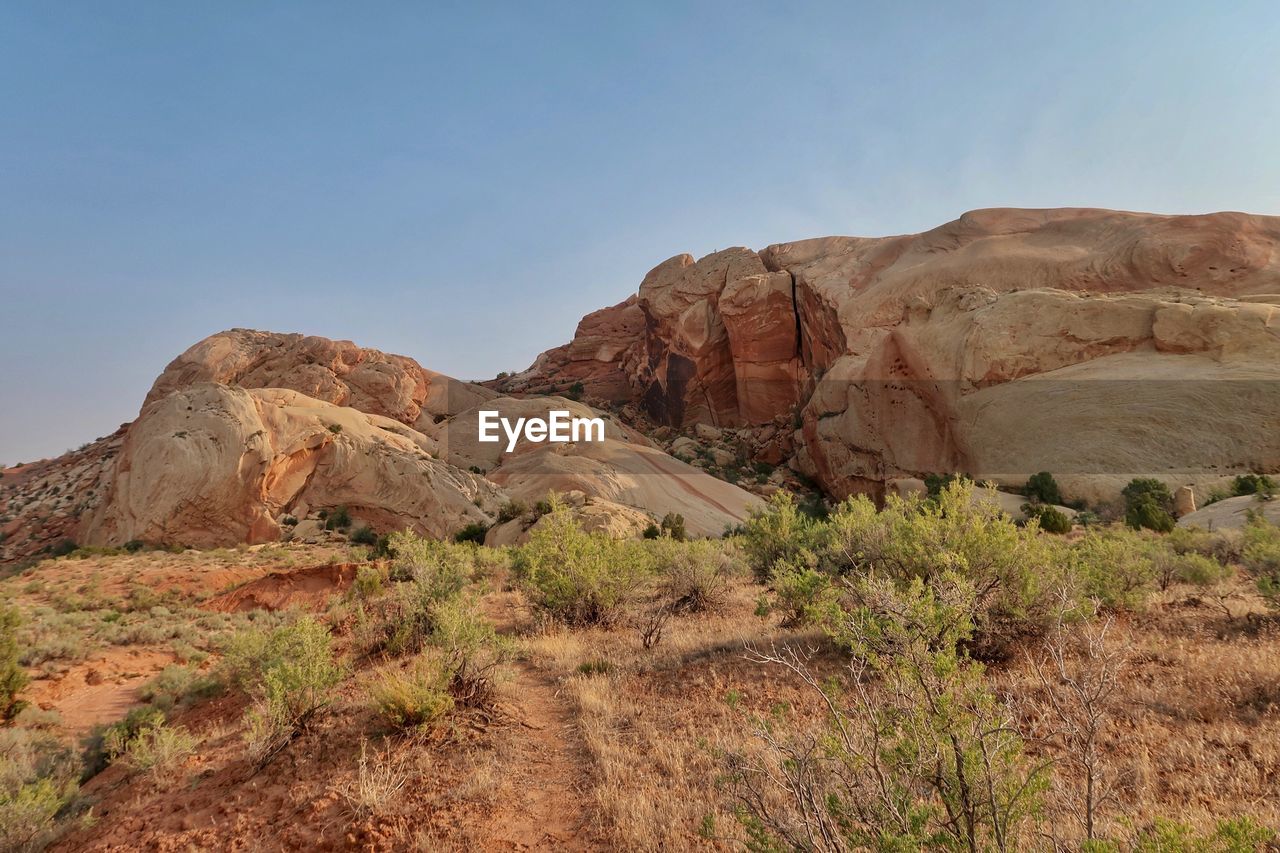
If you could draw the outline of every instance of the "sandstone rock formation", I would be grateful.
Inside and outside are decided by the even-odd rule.
[[[562,398],[501,399],[494,391],[425,370],[413,360],[322,338],[234,329],[211,336],[180,355],[155,382],[136,421],[114,435],[61,458],[9,471],[0,480],[0,509],[6,513],[3,561],[34,556],[59,541],[118,546],[130,541],[208,547],[323,536],[317,513],[345,507],[357,526],[384,532],[405,528],[443,538],[470,524],[489,525],[500,507],[510,500],[537,502],[551,491],[576,493],[569,505],[587,527],[615,535],[633,535],[668,512],[682,513],[691,534],[716,535],[744,519],[758,498],[668,457],[637,432],[584,405]],[[609,420],[606,442],[569,444],[521,444],[513,455],[477,439],[477,417],[483,407],[509,418],[546,415],[552,408]]]
[[[1076,498],[1112,497],[1132,476],[1157,476],[1176,486],[1280,465],[1280,218],[1230,213],[1166,216],[1085,209],[1027,210],[978,210],[923,234],[883,238],[831,237],[770,246],[758,253],[738,247],[697,260],[677,255],[648,273],[635,297],[584,320],[573,343],[550,352],[501,387],[516,392],[582,382],[590,399],[642,403],[657,422],[684,428],[699,423],[748,427],[797,423],[789,462],[837,497],[856,492],[882,494],[886,481],[954,470],[1003,483],[1022,483],[1030,473],[1049,469]]]
[[[449,535],[467,523],[485,521],[487,516],[475,503],[495,505],[499,490],[482,478],[432,458],[428,439],[397,421],[346,407],[338,407],[283,388],[246,389],[199,381],[151,401],[127,433],[110,490],[84,528],[84,542],[115,545],[126,541],[177,542],[198,548],[281,539],[280,515],[303,513],[300,507],[347,507],[355,519],[381,530],[410,528],[437,537]]]

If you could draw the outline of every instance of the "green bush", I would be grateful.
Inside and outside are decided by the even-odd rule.
[[[1252,473],[1235,477],[1231,493],[1236,496],[1255,495],[1269,496],[1275,492],[1275,483],[1270,477]]]
[[[655,523],[649,523],[644,529],[642,533],[642,537],[647,540],[655,540],[661,537],[662,533],[660,528]]]
[[[392,534],[388,548],[392,556],[391,577],[397,580],[411,580],[421,588],[424,596],[433,600],[442,600],[458,594],[469,581],[474,560],[471,548],[429,539],[405,531]]]
[[[1133,529],[1147,529],[1166,533],[1172,530],[1175,524],[1172,514],[1173,499],[1168,487],[1159,480],[1147,478],[1138,478],[1131,481],[1122,491],[1125,504],[1125,523]]]
[[[902,585],[919,578],[929,586],[949,573],[957,574],[979,591],[975,638],[983,655],[1002,656],[1012,640],[1043,631],[1057,610],[1059,592],[1073,587],[1067,562],[1061,558],[1059,542],[1040,535],[1034,527],[1021,528],[991,501],[975,500],[972,482],[955,479],[931,499],[889,497],[880,513],[866,497],[855,497],[840,505],[814,538],[820,567],[834,574],[860,576],[875,573]]]
[[[731,543],[709,540],[679,542],[663,538],[650,545],[656,569],[661,578],[661,595],[666,607],[677,612],[703,612],[716,610],[724,603],[731,578],[738,573],[740,560],[736,547]]]
[[[353,544],[373,546],[377,544],[379,536],[371,527],[363,526],[350,533],[349,542]]]
[[[1022,493],[1027,497],[1044,504],[1060,505],[1064,504],[1064,499],[1059,486],[1051,473],[1046,471],[1031,475]]]
[[[343,675],[343,669],[335,659],[329,629],[310,616],[304,616],[293,623],[271,631],[251,630],[234,635],[228,646],[224,660],[239,682],[256,699],[246,716],[248,727],[245,738],[250,759],[258,766],[263,766],[291,741],[330,700],[332,691]]]
[[[128,767],[139,772],[151,774],[159,783],[171,783],[176,781],[186,760],[194,754],[200,740],[183,727],[171,727],[165,724],[163,715],[156,714],[130,734],[124,735],[121,730],[112,730],[106,741],[106,748],[112,761],[120,760]]]
[[[1265,520],[1260,513],[1251,513],[1244,530],[1244,541],[1242,555],[1245,568],[1255,580],[1261,594],[1274,606],[1280,608],[1280,527]]]
[[[778,561],[791,561],[802,550],[811,549],[814,543],[815,528],[813,521],[801,513],[790,492],[780,491],[771,496],[765,509],[752,509],[750,517],[741,530],[741,543],[748,563],[759,582],[768,582]]]
[[[1191,825],[1174,820],[1157,817],[1152,823],[1135,834],[1126,848],[1136,853],[1251,853],[1268,848],[1276,839],[1276,832],[1246,817],[1241,817],[1219,821],[1210,833],[1197,832]],[[1116,845],[1104,844],[1090,849],[1090,853],[1100,853],[1105,850],[1120,850]]]
[[[1043,504],[1025,504],[1022,508],[1028,519],[1037,521],[1039,529],[1049,533],[1060,534],[1068,533],[1074,527],[1071,518],[1054,506]]]
[[[20,650],[18,640],[18,631],[22,621],[20,612],[16,607],[0,605],[0,721],[12,719],[26,705],[18,699],[18,695],[29,682],[29,677],[20,662]]]
[[[729,752],[727,779],[739,804],[736,813],[752,850],[1011,850],[1032,839],[1033,825],[1047,781],[1045,770],[1028,761],[1011,712],[984,683],[982,667],[964,655],[973,627],[970,615],[979,609],[975,590],[962,578],[950,573],[929,585],[918,578],[902,586],[885,579],[855,581],[865,605],[843,615],[833,631],[856,661],[846,673],[847,688],[815,671],[793,650],[754,655],[755,661],[787,668],[814,694],[826,715],[826,735],[815,739],[808,731],[791,736],[779,711],[767,719],[750,718],[763,749],[748,753]]]
[[[513,568],[537,609],[546,616],[566,624],[579,625],[606,623],[613,621],[649,573],[649,555],[641,542],[613,540],[601,533],[585,533],[569,511],[557,503],[532,531],[528,542],[515,552]]]
[[[370,688],[370,698],[375,709],[394,727],[400,729],[429,727],[443,719],[453,708],[453,700],[448,690],[451,674],[438,656],[424,656],[417,659],[405,670],[394,667],[386,667],[377,674]]]
[[[661,522],[661,530],[662,534],[676,541],[683,541],[687,538],[685,526],[685,520],[682,514],[668,512],[663,518]]]
[[[458,543],[464,543],[469,542],[482,545],[490,527],[480,522],[473,522],[467,524],[454,535],[454,541]]]
[[[1125,609],[1140,608],[1155,585],[1157,574],[1155,562],[1155,546],[1152,540],[1142,534],[1119,528],[1100,531],[1090,531],[1071,547],[1071,555],[1086,595],[1107,607]]]
[[[819,626],[830,625],[840,614],[839,593],[830,575],[815,568],[816,558],[808,552],[800,552],[793,561],[779,561],[775,566],[772,584],[775,596],[771,609],[781,612],[784,627]]]
[[[498,523],[505,523],[521,517],[528,511],[526,506],[523,502],[511,500],[504,503],[500,508],[497,517]]]
[[[79,764],[71,750],[50,734],[17,727],[0,728],[0,850],[9,851],[41,850],[56,837],[59,829],[58,818],[75,798],[78,791]]]
[[[351,526],[352,520],[349,511],[344,505],[334,510],[327,513],[325,517],[325,530],[345,530]]]

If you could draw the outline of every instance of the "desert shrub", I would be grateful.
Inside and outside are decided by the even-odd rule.
[[[499,667],[509,659],[512,653],[512,646],[506,638],[498,636],[492,624],[481,616],[475,600],[466,596],[439,603],[435,608],[430,642],[443,656],[449,676],[449,690],[456,704],[463,707],[482,708],[492,705],[495,677]]]
[[[363,526],[350,533],[349,540],[351,544],[372,546],[377,544],[379,536],[371,527]]]
[[[168,715],[175,709],[217,694],[223,689],[223,684],[216,675],[204,675],[190,667],[172,664],[165,667],[160,673],[145,684],[139,691],[140,698],[150,706]]]
[[[683,542],[661,540],[650,546],[656,569],[661,576],[660,591],[664,605],[678,612],[700,612],[716,610],[723,604],[731,578],[739,572],[739,557],[734,544],[710,540]]]
[[[49,548],[49,553],[55,558],[67,556],[76,551],[78,547],[74,540],[67,538],[61,540]]]
[[[1195,551],[1188,550],[1180,553],[1166,543],[1159,543],[1153,550],[1153,562],[1155,575],[1161,590],[1165,590],[1173,583],[1182,583],[1202,587],[1211,587],[1229,578],[1232,570],[1215,559]]]
[[[663,517],[660,527],[662,534],[676,541],[684,541],[687,537],[685,525],[685,520],[682,514],[668,512]]]
[[[770,609],[782,613],[784,627],[794,627],[830,624],[840,614],[839,593],[831,575],[816,568],[816,557],[808,552],[801,552],[793,560],[776,562],[771,586],[776,594]]]
[[[270,631],[252,630],[236,635],[228,647],[226,658],[229,666],[255,701],[247,714],[246,744],[250,758],[257,766],[263,766],[291,741],[330,700],[332,689],[342,678],[342,668],[335,659],[329,629],[311,617],[304,616],[293,623]]]
[[[325,530],[345,530],[351,526],[352,520],[348,508],[344,506],[341,506],[327,513],[325,517]]]
[[[890,497],[880,513],[866,497],[855,497],[840,505],[816,538],[819,566],[834,574],[859,576],[874,573],[904,584],[919,578],[929,585],[950,572],[965,578],[977,592],[975,641],[984,648],[983,655],[1001,656],[1012,639],[1042,632],[1049,622],[1060,590],[1075,588],[1066,561],[1061,559],[1059,543],[1038,534],[1035,527],[1021,528],[991,502],[974,500],[972,482],[955,479],[932,499]]]
[[[465,543],[469,542],[482,545],[490,527],[480,522],[471,522],[466,525],[457,532],[454,536],[454,541],[458,543]]]
[[[72,751],[50,734],[17,727],[0,728],[0,850],[9,851],[41,850],[59,834],[58,817],[74,799],[78,790],[78,762]]]
[[[926,487],[926,491],[929,497],[935,497],[962,476],[952,473],[942,474],[932,473],[924,475],[924,482]]]
[[[342,425],[335,423],[328,425],[327,430],[336,435],[341,433],[343,429]]]
[[[737,799],[736,813],[748,836],[749,850],[814,850],[1017,849],[1030,818],[1036,814],[1046,778],[1026,761],[1012,715],[983,682],[983,669],[962,652],[972,632],[977,603],[973,587],[952,573],[929,586],[918,578],[903,586],[884,580],[859,580],[866,605],[846,613],[835,632],[854,655],[843,689],[814,674],[795,650],[751,654],[755,661],[786,667],[802,680],[825,713],[826,729],[818,736],[786,733],[782,718],[752,721],[764,748],[762,754],[728,753],[728,781]]]
[[[536,607],[543,615],[566,624],[580,625],[612,622],[649,573],[649,554],[640,542],[612,540],[602,533],[585,533],[569,511],[557,504],[532,532],[527,543],[514,552],[513,569]]]
[[[1064,501],[1060,488],[1053,475],[1048,471],[1037,473],[1031,476],[1025,486],[1023,492],[1025,496],[1035,501],[1045,504],[1062,505]]]
[[[527,512],[527,507],[523,502],[513,500],[505,502],[499,509],[497,517],[498,523],[505,523],[521,517]]]
[[[1252,513],[1244,528],[1242,556],[1244,566],[1255,580],[1260,592],[1273,606],[1280,607],[1280,527],[1267,521],[1258,513]]]
[[[1022,508],[1028,519],[1037,521],[1039,529],[1049,533],[1060,534],[1068,533],[1073,525],[1070,517],[1054,506],[1043,504],[1026,504]]]
[[[428,727],[443,719],[453,708],[453,700],[448,690],[451,673],[438,655],[422,655],[409,664],[405,670],[391,665],[378,672],[370,688],[370,698],[374,708],[394,727],[400,729]]]
[[[403,581],[411,580],[423,587],[426,594],[435,599],[442,599],[457,594],[468,582],[473,562],[472,549],[421,537],[407,531],[392,534],[388,548],[392,557],[390,572],[393,580]]]
[[[357,568],[356,576],[349,592],[350,596],[359,600],[366,600],[374,598],[383,592],[387,579],[387,574],[385,570],[375,565],[364,565]]]
[[[110,757],[114,761],[120,761],[133,770],[151,774],[158,783],[175,782],[186,760],[195,753],[199,740],[184,727],[172,727],[164,723],[163,715],[156,714],[129,736],[121,736],[116,729],[105,743]]]
[[[1232,492],[1233,496],[1258,495],[1269,496],[1275,492],[1275,483],[1269,476],[1250,473],[1236,477],[1233,483]]]
[[[1169,532],[1176,526],[1171,512],[1173,501],[1169,488],[1161,481],[1149,478],[1135,478],[1121,491],[1125,504],[1125,523],[1133,529],[1148,529],[1160,532]]]
[[[25,688],[29,681],[29,677],[20,662],[20,652],[18,640],[18,631],[22,621],[20,612],[16,607],[0,605],[0,721],[12,719],[22,708],[24,704],[18,698],[19,693]]]
[[[654,523],[649,523],[642,532],[642,537],[647,540],[655,540],[661,537],[662,533],[660,528]]]
[[[771,496],[765,509],[752,510],[751,516],[741,529],[741,544],[746,558],[758,581],[765,582],[769,580],[776,562],[793,559],[801,550],[812,547],[815,529],[814,523],[799,510],[794,497],[788,492],[780,491]]]
[[[1091,531],[1072,546],[1070,553],[1086,595],[1107,607],[1129,609],[1139,608],[1155,585],[1157,574],[1154,558],[1154,543],[1147,536],[1124,529],[1114,528],[1100,531]]]
[[[141,540],[133,539],[128,541],[122,546],[124,551],[131,553],[136,553],[142,550],[146,547],[144,542]]]
[[[483,549],[425,539],[409,532],[392,534],[390,545],[392,560],[389,576],[396,581],[388,593],[371,599],[358,613],[358,644],[367,652],[385,651],[395,655],[419,651],[430,639],[439,606],[458,597],[469,581]]]
[[[1199,832],[1188,824],[1168,818],[1157,817],[1147,826],[1135,832],[1123,848],[1114,843],[1106,842],[1090,847],[1090,853],[1108,853],[1125,849],[1140,853],[1251,853],[1268,848],[1276,838],[1276,832],[1246,817],[1220,820],[1210,832]]]

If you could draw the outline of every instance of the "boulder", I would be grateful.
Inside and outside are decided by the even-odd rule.
[[[1185,485],[1178,488],[1174,494],[1174,508],[1175,516],[1180,517],[1196,512],[1195,494],[1193,487],[1189,485]]]

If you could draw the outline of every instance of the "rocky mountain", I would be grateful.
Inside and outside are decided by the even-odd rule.
[[[1089,209],[977,210],[922,234],[880,238],[830,237],[750,249],[733,247],[701,258],[678,254],[647,273],[633,297],[583,318],[571,343],[543,353],[529,369],[496,385],[505,392],[547,393],[580,385],[589,399],[641,405],[655,422],[683,430],[699,424],[733,428],[757,459],[783,461],[837,497],[860,491],[880,495],[892,481],[937,472],[963,472],[1000,483],[1021,484],[1031,472],[1050,470],[1076,497],[1110,498],[1134,475],[1205,489],[1242,471],[1280,468],[1280,218],[1232,213],[1168,216]]]
[[[669,512],[682,513],[692,534],[713,535],[745,518],[757,497],[667,456],[633,431],[610,419],[605,441],[594,444],[526,444],[507,455],[496,445],[477,442],[476,417],[481,407],[512,416],[564,408],[584,418],[598,414],[582,404],[558,397],[517,400],[424,369],[413,360],[318,337],[237,329],[210,336],[177,357],[156,380],[136,420],[111,436],[65,456],[6,471],[0,482],[0,512],[5,517],[0,558],[10,561],[41,553],[63,541],[115,547],[131,541],[211,547],[320,535],[320,515],[345,507],[356,527],[366,525],[380,532],[406,528],[437,537],[448,537],[467,525],[491,526],[515,501],[533,505],[551,490],[565,492],[587,527],[629,536]],[[533,518],[505,520],[499,539],[515,542]]]

